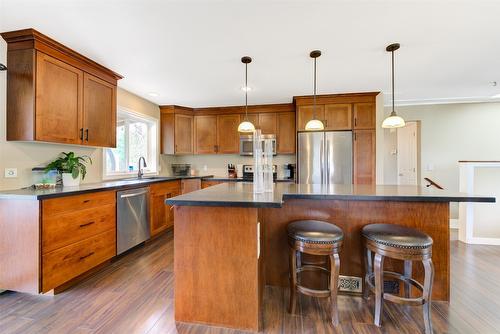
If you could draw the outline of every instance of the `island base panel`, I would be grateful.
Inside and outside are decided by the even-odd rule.
[[[181,322],[198,323],[256,331],[260,330],[260,314],[264,279],[261,275],[265,272],[258,268],[263,265],[258,257],[261,230],[258,226],[258,208],[175,206],[174,264],[175,270],[175,320]]]
[[[364,225],[375,223],[397,224],[418,229],[431,236],[434,242],[432,259],[435,267],[435,275],[432,299],[436,300],[449,301],[450,295],[450,289],[449,264],[450,260],[449,237],[449,202],[416,202],[317,200],[295,199],[286,201],[281,208],[262,208],[260,212],[260,219],[265,230],[265,239],[264,243],[266,258],[265,257],[266,285],[288,286],[288,250],[286,226],[290,221],[306,219],[315,219],[330,222],[342,228],[344,232],[344,244],[340,255],[341,259],[341,275],[364,277],[364,268],[363,247],[361,235],[361,229]],[[401,261],[387,259],[383,267],[387,270],[394,270],[402,272],[403,266]],[[413,277],[420,281],[423,281],[423,268],[420,262],[414,262]],[[321,282],[325,282],[324,277],[313,277],[309,276],[303,277],[304,283],[316,286]]]

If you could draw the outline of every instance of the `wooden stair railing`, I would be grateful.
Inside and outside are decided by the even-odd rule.
[[[427,177],[425,177],[424,180],[430,183],[426,185],[426,187],[430,187],[433,186],[437,188],[438,189],[443,190],[444,188],[429,178]]]

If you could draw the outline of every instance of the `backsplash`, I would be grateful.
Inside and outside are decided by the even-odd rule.
[[[163,169],[161,173],[163,175],[172,175],[171,166],[172,163],[187,163],[191,164],[191,169],[196,171],[197,174],[202,175],[213,175],[223,177],[227,177],[227,165],[232,164],[236,165],[241,164],[253,164],[253,157],[234,155],[219,155],[214,154],[210,155],[192,155],[178,156],[162,155],[161,160]],[[284,164],[295,163],[296,160],[295,155],[278,155],[273,157],[273,164],[277,165],[278,178],[282,178],[284,175]],[[238,176],[241,177],[241,171],[238,171]]]

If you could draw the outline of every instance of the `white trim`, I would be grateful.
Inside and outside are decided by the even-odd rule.
[[[500,98],[494,98],[490,96],[478,96],[476,97],[459,97],[439,98],[425,99],[403,100],[396,100],[395,103],[396,106],[406,106],[425,105],[448,104],[473,103],[500,103]],[[388,104],[384,103],[384,107],[390,107],[391,105],[388,100]]]
[[[496,245],[496,246],[500,245],[500,238],[491,238],[477,237],[473,237],[466,240],[465,243],[469,244],[473,244],[492,245]],[[463,242],[465,241],[459,240]]]
[[[450,223],[449,225],[450,229],[458,229],[459,227],[459,219],[450,219]]]

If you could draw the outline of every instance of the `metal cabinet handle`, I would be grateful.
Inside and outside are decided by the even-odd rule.
[[[91,225],[95,223],[96,222],[92,221],[84,224],[81,224],[80,227],[85,227]]]
[[[84,129],[82,127],[80,130],[80,140],[83,140]]]
[[[80,257],[80,260],[82,260],[93,255],[94,253],[95,252],[90,252],[90,253],[84,256]]]
[[[88,141],[89,139],[89,129],[86,129],[85,132],[86,135],[85,138],[86,136],[85,140]]]
[[[357,126],[357,118],[354,118],[354,126]]]

